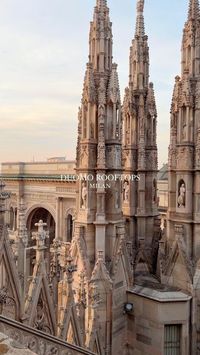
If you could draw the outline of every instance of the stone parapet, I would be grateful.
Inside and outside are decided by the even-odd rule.
[[[94,353],[88,350],[68,343],[62,340],[37,330],[15,321],[4,317],[0,316],[0,332],[1,332],[10,338],[13,339],[12,343],[12,347],[20,351],[15,354],[34,354],[33,353],[41,355],[77,355],[95,355]],[[31,350],[29,353],[27,349]]]

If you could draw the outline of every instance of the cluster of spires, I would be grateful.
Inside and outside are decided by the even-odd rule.
[[[45,225],[41,220],[36,226],[38,227],[38,232],[35,237],[36,241],[36,248],[38,257],[38,261],[44,260],[45,239],[47,238],[47,233],[42,230]],[[136,38],[145,36],[144,15],[143,16],[144,4],[144,0],[137,0],[137,17],[135,37]],[[199,19],[200,12],[199,11],[199,0],[190,0],[189,11],[189,15],[188,13],[189,20],[195,20]],[[96,281],[95,277],[101,273],[106,273],[107,271],[104,265],[103,260],[102,252],[99,252],[98,259],[97,263],[92,275],[91,282]],[[72,275],[70,272],[72,258],[69,255],[67,259],[66,277],[69,283],[73,282],[72,281]],[[107,0],[97,0],[97,8],[103,12],[107,5]],[[110,83],[110,87],[112,82],[116,83],[114,87],[118,86],[116,82],[118,81],[116,74],[116,66],[117,65],[113,64],[112,80]],[[154,102],[153,84],[151,82],[149,85],[151,90],[149,90],[149,102]],[[88,64],[88,70],[90,70],[90,64]],[[34,284],[35,280],[33,280],[33,287],[35,287]],[[2,195],[2,199],[6,196]],[[108,281],[109,279],[109,275],[107,275]],[[111,283],[111,279],[109,282]]]

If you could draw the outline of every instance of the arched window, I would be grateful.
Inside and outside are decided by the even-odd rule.
[[[35,251],[33,247],[35,246],[35,242],[36,241],[31,238],[33,232],[37,232],[38,228],[34,225],[40,221],[38,220],[43,220],[44,223],[47,223],[47,227],[46,225],[43,229],[49,231],[49,238],[45,240],[45,245],[47,248],[45,251],[45,255],[47,271],[51,270],[50,269],[50,245],[53,244],[53,240],[55,239],[55,227],[56,229],[55,221],[52,215],[46,208],[42,207],[35,207],[30,213],[27,219],[27,227],[29,239],[29,245],[27,246],[31,247],[31,249],[27,251],[26,256],[27,262],[26,271],[26,275],[28,276],[32,275],[34,266],[36,261],[35,255]]]
[[[110,68],[110,64],[112,56],[112,51],[111,53],[112,50],[111,45],[111,41],[109,38],[108,43],[108,70]]]
[[[126,239],[128,240],[130,236],[130,220],[127,218],[126,217],[125,223],[125,227]]]
[[[149,114],[148,113],[147,122],[146,134],[147,142],[150,144],[151,143],[152,129],[151,130],[152,126],[152,116]]]
[[[9,228],[14,231],[17,229],[17,208],[15,207],[11,207],[10,209],[10,213],[9,220],[10,218]]]
[[[95,40],[93,37],[92,46],[92,59],[94,62],[95,52]]]
[[[97,138],[98,130],[98,110],[96,104],[95,106],[95,134],[94,138],[96,139]]]
[[[187,66],[189,66],[191,62],[191,47],[189,44],[187,52]]]
[[[153,202],[156,203],[157,201],[157,182],[155,178],[153,181]]]
[[[15,208],[14,213],[15,218],[14,219],[14,230],[17,230],[17,208]]]
[[[88,106],[84,105],[83,120],[83,139],[85,139],[87,135],[87,107]]]
[[[116,113],[116,138],[118,138],[120,134],[120,117],[119,108],[117,108]]]
[[[182,136],[182,140],[185,140],[186,138],[187,121],[187,110],[185,104],[182,108],[182,128],[181,126],[182,132],[181,131]]]
[[[14,210],[12,206],[10,209],[10,221],[9,226],[11,230],[14,228]]]
[[[130,144],[130,116],[131,115],[127,114],[126,119],[126,144]]]
[[[72,241],[73,233],[73,218],[71,214],[68,214],[67,219],[67,242],[71,242]]]
[[[182,110],[182,118],[183,126],[187,125],[186,124],[186,107],[187,106],[183,105]]]
[[[156,135],[156,119],[154,115],[153,120],[153,136],[155,139]]]

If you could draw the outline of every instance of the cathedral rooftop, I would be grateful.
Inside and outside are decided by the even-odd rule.
[[[190,300],[191,296],[177,288],[160,284],[160,283],[147,280],[146,281],[142,281],[134,286],[133,288],[129,290],[129,292],[134,294],[160,302],[185,302]]]
[[[168,178],[168,164],[164,164],[160,170],[159,169],[158,176],[158,180],[166,180],[167,182]]]

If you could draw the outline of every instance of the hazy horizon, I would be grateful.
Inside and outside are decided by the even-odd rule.
[[[77,114],[81,99],[85,67],[88,57],[88,44],[89,24],[92,19],[95,0],[74,0],[68,3],[64,0],[28,0],[1,0],[0,11],[0,99],[1,131],[0,162],[17,161],[44,161],[51,156],[66,156],[67,160],[75,159],[75,155],[77,135]],[[149,37],[150,57],[150,79],[154,84],[158,113],[158,135],[159,165],[167,161],[169,138],[170,108],[174,82],[174,77],[180,73],[182,29],[187,16],[188,0],[175,0],[162,3],[158,0],[145,0],[145,21],[146,33]],[[113,61],[117,63],[121,93],[121,101],[123,102],[124,90],[128,83],[129,57],[129,48],[135,31],[136,0],[124,0],[122,5],[121,0],[108,0],[111,21],[113,22],[113,40],[114,56]]]

